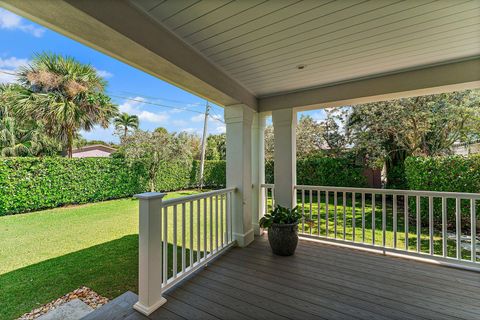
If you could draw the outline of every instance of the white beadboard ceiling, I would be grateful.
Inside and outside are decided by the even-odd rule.
[[[463,59],[480,55],[480,0],[403,0],[269,0],[131,0],[134,5],[180,38],[256,95],[265,96],[319,86],[424,66]],[[298,69],[298,65],[304,65],[304,69]]]

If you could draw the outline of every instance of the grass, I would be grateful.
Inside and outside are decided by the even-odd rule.
[[[138,254],[138,201],[133,199],[122,199],[90,204],[60,208],[18,215],[0,217],[0,319],[12,319],[84,285],[109,298],[115,297],[128,290],[137,292]],[[173,241],[173,209],[170,208],[168,217],[169,223],[169,250],[170,274],[172,273]],[[179,246],[177,250],[179,264],[181,249],[181,210],[178,210],[177,219],[178,237],[177,242]],[[189,260],[189,207],[187,203],[186,227],[186,244],[187,263]],[[169,193],[167,199],[196,193],[198,191],[182,191]],[[210,217],[207,213],[207,240],[210,238]],[[196,250],[198,241],[196,231],[192,240]],[[211,203],[207,202],[207,212],[209,213]],[[197,222],[195,218],[193,225],[195,231]],[[200,239],[205,236],[202,229]],[[203,240],[199,245],[203,251]],[[196,218],[196,205],[193,211]],[[204,215],[200,215],[202,224]],[[215,237],[215,229],[211,235]],[[203,201],[201,205],[203,211]]]
[[[375,201],[375,215],[372,214],[372,199],[368,196],[365,201],[364,221],[365,225],[365,235],[362,231],[362,223],[361,200],[360,195],[356,195],[355,202],[356,206],[354,215],[352,203],[352,193],[347,193],[344,206],[343,194],[339,193],[337,197],[337,214],[335,218],[333,193],[329,193],[329,199],[328,234],[329,238],[345,239],[352,241],[355,232],[355,242],[382,246],[383,239],[382,222],[382,195],[377,195]],[[299,224],[299,231],[308,234],[326,236],[327,230],[325,193],[321,193],[320,210],[318,199],[315,193],[312,194],[312,206],[310,210],[310,194],[305,191],[304,212],[308,222]],[[394,245],[393,216],[393,197],[386,197],[385,246],[393,249]],[[398,201],[397,206],[397,248],[405,249],[405,222],[402,203]],[[438,218],[441,214],[436,207],[433,212],[435,219],[435,229],[433,237],[434,255],[443,255],[442,248],[442,242],[441,225]],[[410,213],[408,225],[408,251],[417,252],[417,231],[415,217]],[[422,221],[420,229],[420,252],[429,254],[429,235],[428,222]],[[447,257],[456,258],[456,240],[447,240]],[[471,251],[463,249],[461,253],[461,258],[470,261]],[[447,232],[455,232],[455,221],[448,221]],[[302,212],[302,198],[300,193],[297,198],[297,203]],[[353,216],[355,216],[355,231],[353,227]],[[465,230],[464,234],[469,236],[469,230]],[[269,209],[271,209],[271,201],[269,201]],[[429,210],[422,207],[421,210]]]

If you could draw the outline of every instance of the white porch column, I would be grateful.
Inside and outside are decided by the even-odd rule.
[[[276,110],[272,112],[272,118],[274,130],[274,173],[275,195],[275,202],[282,206],[292,208],[296,206],[296,194],[294,191],[294,186],[296,183],[296,125],[297,121],[296,116],[296,112],[291,108],[289,109]]]
[[[232,198],[233,217],[232,221],[233,231],[233,236],[239,246],[242,247],[246,246],[254,240],[254,233],[252,223],[252,124],[255,112],[244,104],[225,106],[226,138],[227,143],[226,148],[227,154],[226,169],[227,187],[236,187],[237,189]]]
[[[265,160],[264,137],[264,133],[266,125],[266,113],[256,113],[253,120],[252,131],[252,177],[253,181],[252,200],[252,222],[255,235],[260,235],[264,232],[259,226],[259,219],[264,215],[265,207],[264,194],[260,186],[265,183]]]
[[[138,311],[146,315],[150,314],[166,302],[166,300],[162,295],[162,218],[162,200],[166,193],[148,192],[136,195],[139,200],[139,296],[139,300],[133,307]]]

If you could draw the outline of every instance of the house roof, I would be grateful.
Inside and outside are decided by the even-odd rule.
[[[77,153],[86,151],[97,150],[101,150],[103,151],[112,153],[116,151],[118,149],[109,146],[97,144],[95,145],[90,145],[78,148],[73,149],[72,153]]]

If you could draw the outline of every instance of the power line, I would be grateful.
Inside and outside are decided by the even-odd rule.
[[[144,100],[132,98],[121,96],[110,94],[110,96],[127,100],[151,105],[161,107],[178,110],[192,112],[200,114],[204,114],[205,113],[197,110],[193,110],[185,108],[178,107],[162,104],[157,103],[146,100]],[[226,123],[222,120],[214,117],[210,115],[209,114],[209,118],[215,121],[218,121],[222,123]]]

